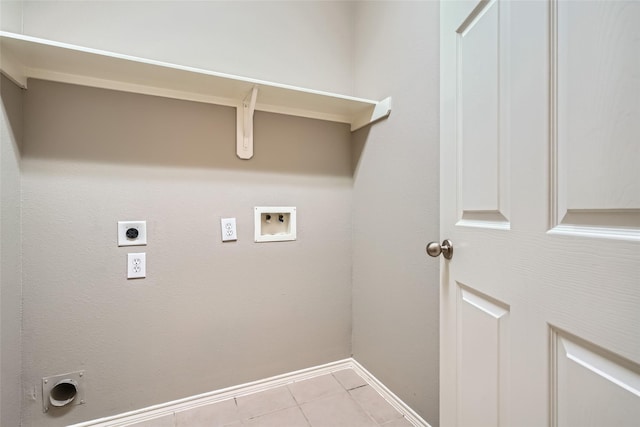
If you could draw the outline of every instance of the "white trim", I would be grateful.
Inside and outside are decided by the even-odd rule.
[[[261,100],[255,104],[255,110],[272,112],[351,124],[352,131],[389,116],[391,107],[391,98],[378,101],[240,76],[90,48],[0,30],[0,49],[2,53],[0,71],[23,88],[27,88],[29,77],[79,85],[230,106],[242,106],[242,99],[256,86],[260,86]]]
[[[351,131],[355,131],[359,129],[389,116],[391,112],[392,104],[392,97],[388,97],[378,102],[374,107],[373,107],[351,120]]]
[[[623,228],[590,226],[565,224],[560,224],[547,231],[547,234],[554,235],[560,235],[579,236],[591,238],[604,238],[633,241],[640,241],[640,230],[631,228]]]
[[[352,369],[358,374],[390,404],[397,410],[410,422],[416,427],[430,427],[430,425],[405,403],[394,394],[376,378],[353,358],[349,358],[264,379],[193,396],[120,414],[71,425],[68,427],[120,427],[139,422],[152,420],[182,411],[193,409],[239,396],[264,391],[295,382],[312,378],[345,369]]]
[[[429,423],[425,420],[390,390],[372,374],[358,362],[352,358],[349,361],[352,369],[367,381],[371,387],[377,391],[387,402],[402,414],[410,422],[417,427],[431,427]]]

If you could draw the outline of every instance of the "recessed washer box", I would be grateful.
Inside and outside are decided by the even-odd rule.
[[[255,207],[254,217],[255,225],[255,242],[296,241],[296,207]]]

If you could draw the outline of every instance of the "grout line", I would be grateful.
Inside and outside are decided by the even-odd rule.
[[[306,421],[308,426],[310,427],[314,427],[311,424],[310,420],[307,417],[307,416],[303,410],[301,406],[302,405],[298,405],[298,408],[302,414]]]
[[[365,387],[369,386],[371,385],[367,383],[367,384],[360,385],[349,389],[346,390],[349,391],[350,391]]]
[[[290,384],[287,384],[287,389],[292,396],[297,405],[299,406],[304,402],[299,402],[296,397],[293,393],[289,387]]]

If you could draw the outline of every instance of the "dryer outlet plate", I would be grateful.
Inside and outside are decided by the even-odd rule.
[[[146,245],[147,243],[146,221],[118,221],[118,246],[135,246]]]

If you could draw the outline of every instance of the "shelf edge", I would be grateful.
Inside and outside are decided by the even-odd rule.
[[[144,65],[188,73],[193,73],[214,78],[255,85],[262,87],[315,96],[322,98],[359,104],[362,108],[357,113],[334,113],[301,107],[262,102],[258,99],[256,110],[350,124],[352,132],[388,116],[391,109],[391,97],[378,102],[372,100],[254,79],[137,57],[63,43],[0,30],[0,43],[6,41],[8,47],[12,42],[15,49],[21,49],[21,42],[26,48],[49,49],[54,52],[60,48],[78,55],[89,55],[89,57],[129,61],[133,64]],[[94,77],[89,74],[77,74],[34,66],[26,58],[23,62],[10,48],[1,50],[0,71],[22,88],[27,88],[29,78],[33,78],[92,87],[220,105],[239,108],[242,104],[242,99],[238,99],[199,93],[195,91],[184,91],[162,87],[129,82],[119,76],[113,79]]]
[[[351,130],[352,132],[362,128],[368,125],[383,119],[389,116],[391,112],[392,104],[392,97],[387,97],[378,103],[366,112],[354,118],[351,122]]]

